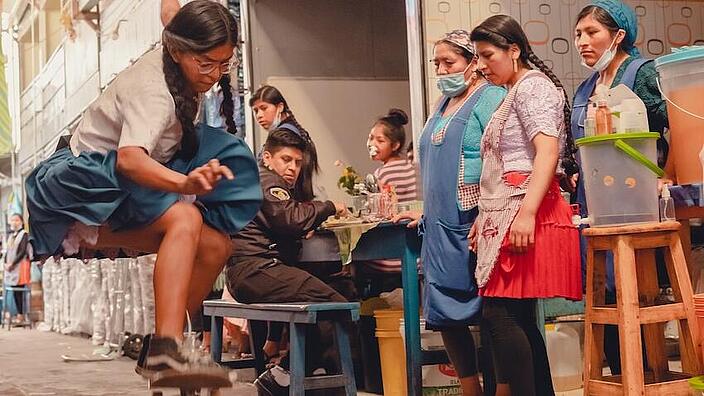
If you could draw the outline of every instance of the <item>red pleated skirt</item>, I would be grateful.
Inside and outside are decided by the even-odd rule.
[[[571,222],[572,211],[571,206],[561,197],[558,181],[553,180],[536,214],[535,245],[524,253],[515,253],[510,250],[509,233],[504,238],[497,262],[486,286],[480,290],[480,295],[490,297],[519,298],[543,298],[562,297],[573,300],[582,300],[582,281],[580,257],[579,231]],[[504,175],[504,179],[507,183],[518,186],[526,179],[527,175],[512,172]]]

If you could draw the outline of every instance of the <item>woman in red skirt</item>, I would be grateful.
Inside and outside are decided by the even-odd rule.
[[[578,229],[571,224],[571,208],[561,197],[558,180],[563,175],[569,176],[576,171],[569,127],[569,106],[561,83],[546,65],[534,54],[520,25],[511,16],[497,15],[489,18],[473,30],[470,37],[475,44],[479,58],[479,69],[492,84],[505,86],[509,92],[485,129],[481,147],[483,166],[480,184],[479,216],[473,227],[471,239],[478,256],[476,279],[484,298],[482,329],[489,335],[497,380],[497,395],[554,395],[545,345],[536,321],[536,303],[539,298],[563,297],[580,301],[582,295]]]

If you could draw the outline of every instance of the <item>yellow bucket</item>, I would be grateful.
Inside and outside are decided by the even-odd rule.
[[[403,317],[403,310],[393,309],[374,310],[374,315],[376,322],[376,336],[378,340],[384,393],[385,396],[405,396],[407,393],[406,376],[406,364],[404,343],[399,330],[400,321]]]

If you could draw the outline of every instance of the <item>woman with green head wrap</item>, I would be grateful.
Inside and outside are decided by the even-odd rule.
[[[652,62],[641,57],[640,53],[635,46],[638,30],[637,18],[633,9],[622,1],[616,0],[593,0],[591,4],[582,9],[578,15],[575,27],[575,45],[580,54],[582,65],[595,72],[579,86],[574,98],[572,121],[572,131],[575,139],[584,137],[584,123],[588,98],[593,95],[595,85],[602,84],[611,87],[624,84],[634,91],[646,105],[648,119],[651,131],[663,132],[668,125],[665,101],[661,97],[656,82],[657,73]],[[658,163],[664,165],[667,149],[666,142],[662,139],[658,143]]]
[[[589,78],[580,84],[575,94],[571,119],[572,127],[572,136],[576,139],[584,137],[584,121],[586,117],[588,101],[598,84],[603,84],[612,88],[620,84],[624,84],[639,96],[646,106],[650,130],[661,132],[661,137],[658,142],[658,163],[663,167],[667,154],[667,144],[662,135],[664,129],[668,127],[668,121],[665,101],[661,97],[656,81],[657,75],[653,62],[642,58],[635,44],[638,33],[637,18],[633,9],[622,1],[614,0],[593,0],[591,4],[582,9],[577,18],[575,29],[575,45],[580,54],[582,65],[594,71]],[[621,370],[618,342],[618,334],[616,326],[605,326],[604,349],[612,374],[620,374]],[[607,254],[607,282],[606,303],[615,303],[616,296],[614,284],[613,257]],[[583,217],[587,212],[584,185],[578,180],[576,184],[576,200],[579,204]],[[583,275],[585,274],[586,244],[583,237],[581,241]]]

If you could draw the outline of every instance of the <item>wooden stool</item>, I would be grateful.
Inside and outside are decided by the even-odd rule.
[[[701,351],[699,347],[699,334],[694,309],[692,288],[678,231],[681,224],[675,222],[664,222],[608,227],[596,227],[583,230],[583,234],[587,239],[587,270],[584,359],[585,395],[688,395],[690,391],[687,379],[700,373]],[[602,376],[604,324],[618,325],[622,376]],[[664,342],[664,324],[671,320],[677,320],[679,324],[679,342],[683,373],[676,373],[669,371]],[[655,261],[654,248],[666,247],[665,258],[669,277],[676,301],[670,304],[656,305],[655,300],[659,293]],[[613,251],[617,305],[605,305],[605,276],[606,254],[608,250]],[[644,373],[641,336],[642,327],[649,371]]]

